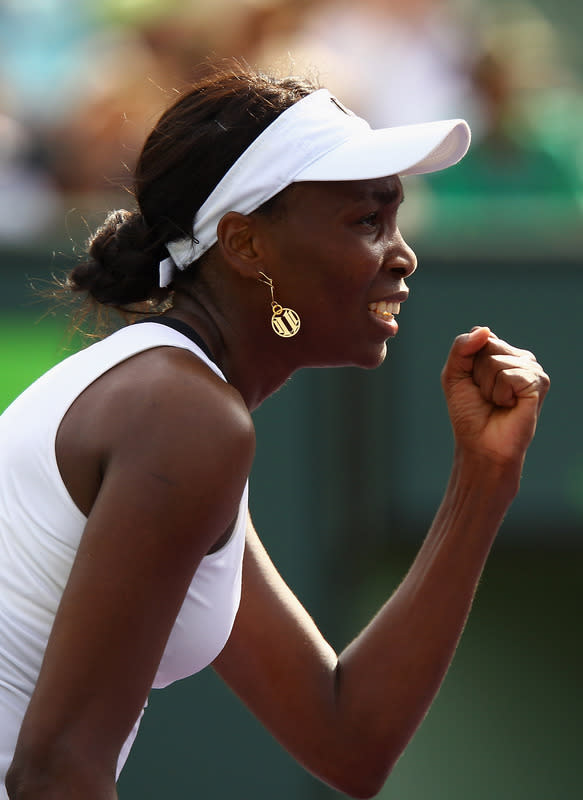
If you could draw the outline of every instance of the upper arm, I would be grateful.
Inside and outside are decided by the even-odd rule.
[[[102,484],[89,515],[52,630],[38,682],[22,728],[21,749],[42,760],[76,752],[105,770],[114,770],[120,748],[136,720],[145,701],[169,635],[198,563],[234,519],[253,456],[254,441],[250,419],[229,389],[212,381],[202,386],[187,375],[182,381],[161,376],[134,394],[114,400],[106,415],[116,420],[103,435],[113,441],[105,460]]]

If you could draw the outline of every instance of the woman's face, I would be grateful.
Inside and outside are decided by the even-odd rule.
[[[395,317],[408,294],[405,279],[417,268],[415,255],[402,238],[397,225],[397,211],[403,199],[402,183],[397,176],[359,181],[297,183],[288,188],[280,199],[282,210],[266,223],[265,254],[265,271],[273,279],[276,302],[296,310],[301,319],[301,328],[294,340],[294,349],[300,346],[302,359],[307,366],[351,365],[372,368],[382,363],[386,354],[386,340],[397,334],[398,326]]]

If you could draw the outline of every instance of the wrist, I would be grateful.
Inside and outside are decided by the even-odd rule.
[[[477,452],[469,448],[455,446],[452,473],[452,482],[464,484],[469,488],[473,486],[479,489],[481,494],[490,493],[493,497],[497,497],[510,503],[518,493],[524,458],[518,459],[501,459],[484,452]]]

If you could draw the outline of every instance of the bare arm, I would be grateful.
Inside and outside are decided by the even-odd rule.
[[[442,681],[459,641],[487,555],[504,515],[517,490],[525,451],[532,436],[549,380],[529,354],[511,348],[482,329],[456,340],[442,376],[456,438],[456,456],[446,495],[424,543],[404,581],[371,622],[338,658],[275,570],[250,527],[244,570],[244,596],[234,632],[216,663],[216,669],[282,743],[310,771],[339,790],[360,798],[377,793],[428,709]]]
[[[103,480],[90,513],[49,640],[41,672],[20,733],[13,764],[6,781],[10,798],[18,800],[111,800],[116,797],[115,776],[118,755],[145,702],[168,637],[198,563],[229,526],[235,516],[253,455],[253,435],[248,415],[223,383],[183,368],[187,355],[146,354],[121,367],[108,385],[101,378],[91,389],[97,428],[91,438],[105,440]]]

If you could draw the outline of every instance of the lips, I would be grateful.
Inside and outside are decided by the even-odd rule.
[[[381,301],[369,303],[368,306],[369,311],[385,319],[390,319],[399,313],[401,304],[399,302],[393,301],[381,300]]]

